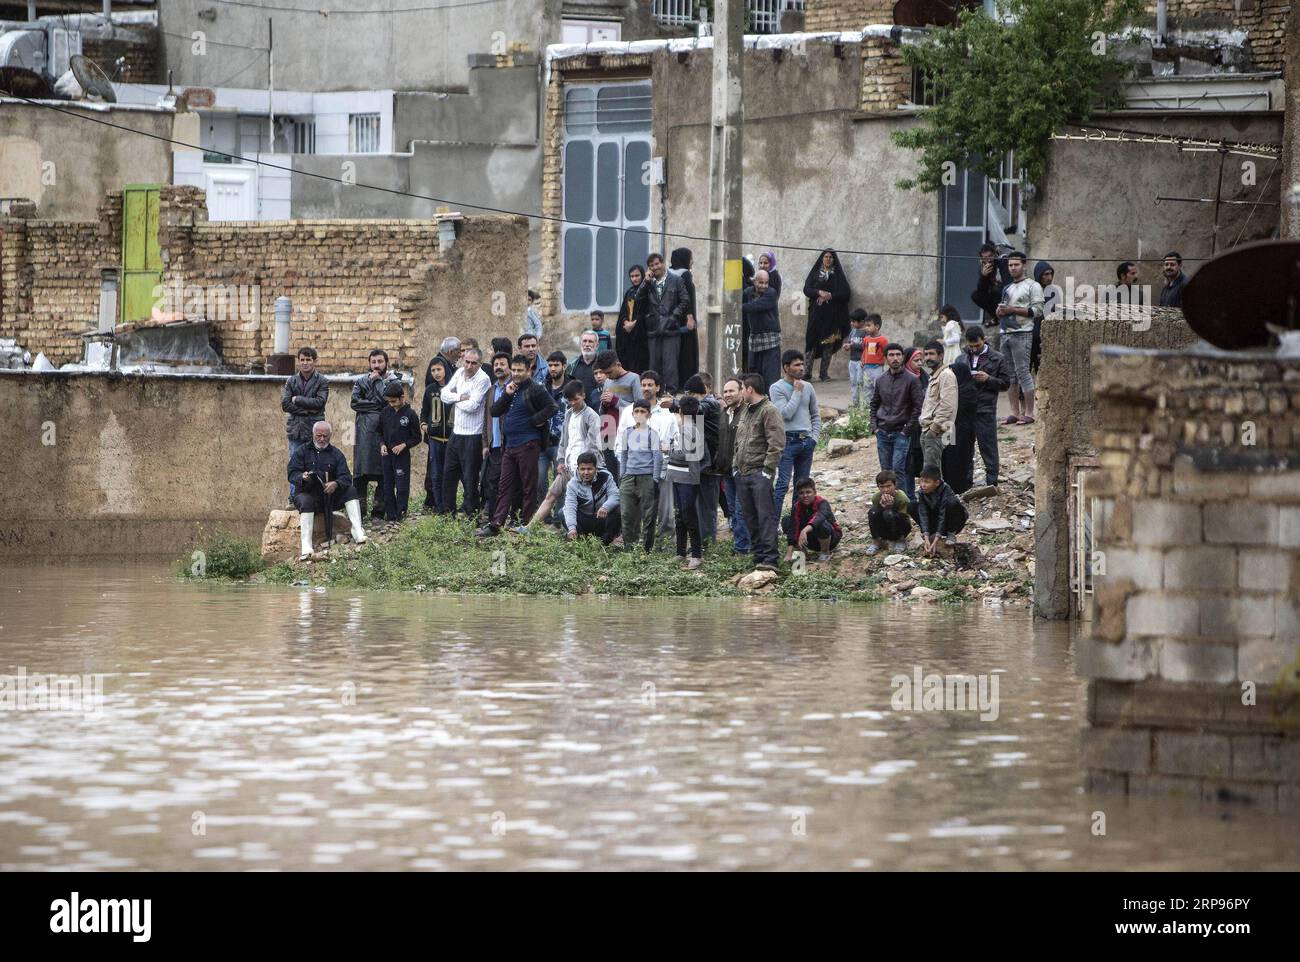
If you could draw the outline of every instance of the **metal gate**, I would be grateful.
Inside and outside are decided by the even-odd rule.
[[[978,249],[986,240],[986,176],[976,171],[957,169],[955,182],[943,188],[941,210],[943,229],[943,258],[941,262],[941,304],[953,304],[966,322],[980,321],[979,311],[970,299],[979,279]]]
[[[149,319],[156,299],[155,288],[161,284],[162,266],[158,241],[160,185],[126,185],[123,190],[121,266],[122,272],[119,322],[128,323]]]

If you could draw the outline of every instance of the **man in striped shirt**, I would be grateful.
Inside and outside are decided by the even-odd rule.
[[[463,510],[467,516],[474,517],[478,509],[478,486],[483,454],[482,446],[487,394],[491,385],[490,377],[481,370],[481,353],[476,347],[464,352],[461,366],[441,393],[442,402],[454,407],[453,434],[447,446],[443,475],[443,498],[442,513],[455,513],[456,488],[463,484],[464,493]]]

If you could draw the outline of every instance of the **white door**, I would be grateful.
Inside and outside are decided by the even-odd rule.
[[[209,221],[249,221],[257,219],[256,187],[257,168],[253,165],[205,164],[206,193]]]

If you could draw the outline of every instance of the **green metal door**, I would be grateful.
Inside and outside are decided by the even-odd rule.
[[[126,185],[123,191],[122,275],[120,305],[120,323],[127,323],[149,319],[156,298],[155,289],[161,284],[162,268],[158,238],[160,185]]]

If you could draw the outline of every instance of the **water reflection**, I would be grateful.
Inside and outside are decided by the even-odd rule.
[[[961,868],[1294,868],[1300,861],[1295,820],[1082,794],[1078,739],[1084,716],[1084,684],[1073,675],[1069,631],[1013,611],[728,601],[637,601],[427,597],[175,584],[159,569],[119,567],[0,571],[0,672],[105,673],[105,710],[89,715],[0,711],[0,868],[501,868],[948,869]],[[907,712],[891,707],[892,675],[923,672],[999,675],[998,719],[980,722],[977,712]],[[1107,836],[1092,837],[1090,814],[1107,812]]]

